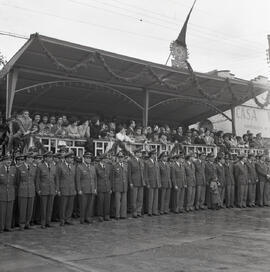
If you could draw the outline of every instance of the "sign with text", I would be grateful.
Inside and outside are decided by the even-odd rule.
[[[248,130],[254,134],[261,132],[263,137],[265,137],[270,138],[270,110],[260,109],[252,107],[242,106],[237,106],[235,109],[235,121],[236,133],[237,135],[241,135],[245,134]]]

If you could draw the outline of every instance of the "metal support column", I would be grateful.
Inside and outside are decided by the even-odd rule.
[[[232,128],[232,132],[235,136],[236,135],[235,120],[235,107],[231,107],[231,116]]]
[[[148,122],[149,106],[149,92],[146,88],[145,93],[144,103],[143,116],[143,125],[144,127],[148,126]]]

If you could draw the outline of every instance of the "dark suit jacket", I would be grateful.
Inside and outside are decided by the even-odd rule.
[[[206,162],[205,167],[205,173],[206,181],[207,185],[210,185],[210,183],[217,180],[217,174],[216,165],[214,163],[210,162]]]
[[[224,166],[225,173],[226,185],[233,185],[233,186],[235,185],[234,174],[234,165],[230,162],[229,164],[225,163]]]
[[[76,175],[75,167],[74,165],[70,165],[70,170],[68,167],[66,163],[65,162],[58,164],[56,168],[58,182],[59,186],[59,190],[62,196],[71,196],[76,195],[75,184],[75,173]]]
[[[174,187],[176,186],[181,189],[182,188],[187,185],[186,174],[185,170],[185,166],[180,164],[178,165],[177,163],[173,163],[171,166],[171,176],[172,184]]]
[[[131,158],[128,162],[128,178],[129,184],[131,184],[136,187],[138,187],[145,186],[146,184],[144,178],[144,163],[140,158],[137,162],[136,158]]]
[[[248,172],[247,167],[246,165],[241,163],[242,162],[239,162],[235,164],[234,170],[234,174],[237,185],[244,185],[248,183]]]
[[[33,166],[34,165],[29,165],[29,170],[25,163],[23,163],[23,164],[18,167],[17,166],[16,178],[16,182],[18,190],[18,196],[21,197],[34,197],[35,195],[36,190],[35,189],[35,184],[37,171],[37,167]]]
[[[200,186],[204,186],[206,185],[205,170],[205,162],[200,160],[201,161],[197,160],[194,163],[195,168],[196,184],[196,185]]]
[[[55,164],[51,164],[49,169],[45,163],[40,163],[37,168],[36,187],[36,191],[39,192],[40,190],[40,195],[55,195],[57,190],[59,190],[59,186],[57,177],[56,172],[56,168]]]
[[[112,191],[115,192],[127,192],[128,186],[128,175],[127,166],[124,162],[122,165],[122,167],[119,162],[118,162],[114,164],[112,168]]]
[[[253,163],[248,161],[247,163],[246,161],[246,164],[248,172],[248,180],[249,180],[251,184],[256,184],[258,180],[258,176],[256,170],[255,163]]]
[[[221,187],[224,187],[226,185],[225,170],[223,165],[220,165],[220,163],[216,163],[217,174],[218,182],[219,182]]]
[[[10,166],[9,172],[8,174],[4,165],[0,165],[0,201],[13,201],[15,200],[15,196],[16,176],[16,167],[14,166]]]
[[[268,171],[266,164],[259,161],[255,164],[255,166],[257,173],[259,181],[260,182],[267,182],[267,172],[268,174],[267,169]]]
[[[150,159],[145,162],[145,180],[146,184],[150,186],[150,188],[160,188],[161,186],[160,174],[159,163],[155,161],[153,163]]]
[[[104,166],[103,168],[99,162],[95,167],[97,176],[97,192],[100,193],[104,193],[109,192],[112,190],[111,181],[111,166],[105,163],[103,164]]]
[[[189,164],[187,161],[185,164],[186,179],[187,181],[187,186],[190,187],[188,186],[192,187],[196,186],[195,168],[195,167],[193,163]]]
[[[169,163],[165,162],[165,165],[164,162],[160,161],[159,164],[160,174],[161,188],[171,188],[172,186],[170,172],[171,172]]]
[[[97,178],[95,166],[91,165],[89,165],[89,166],[84,163],[77,165],[76,172],[76,188],[77,192],[82,191],[82,193],[87,194],[94,194],[97,189]]]

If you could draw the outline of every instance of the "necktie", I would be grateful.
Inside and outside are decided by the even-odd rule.
[[[30,170],[30,166],[28,164],[27,168],[29,172]]]
[[[6,172],[9,173],[9,166],[6,167]]]

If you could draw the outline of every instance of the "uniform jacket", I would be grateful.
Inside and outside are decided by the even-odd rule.
[[[235,185],[234,172],[234,165],[231,163],[225,163],[224,166],[225,173],[226,185],[233,185],[233,186]]]
[[[122,163],[122,165],[118,162],[114,164],[112,168],[112,191],[115,192],[127,192],[128,188],[128,174],[127,165],[126,163]]]
[[[234,170],[234,174],[237,185],[243,185],[247,184],[248,180],[248,172],[246,164],[244,164],[240,162],[239,162],[235,164]]]
[[[260,182],[267,182],[267,168],[266,164],[259,161],[255,164],[255,166],[257,173],[259,181]]]
[[[155,161],[154,162],[150,159],[145,162],[145,181],[148,186],[150,186],[150,188],[160,188],[161,186],[160,174],[159,163]]]
[[[169,163],[161,161],[159,163],[160,174],[161,188],[171,188],[172,186],[170,172],[171,172]]]
[[[0,166],[0,201],[13,201],[15,200],[15,196],[16,178],[16,168],[15,166],[11,166],[10,165],[9,170],[8,174],[6,168],[2,163]]]
[[[171,166],[171,176],[172,184],[174,187],[176,186],[181,189],[182,188],[187,185],[186,174],[185,170],[185,166],[184,165],[179,163],[179,164],[175,162]]]
[[[95,166],[89,164],[89,167],[86,163],[82,163],[82,164],[77,165],[76,172],[76,188],[77,192],[82,191],[82,193],[87,194],[94,194],[97,190],[97,178]]]
[[[219,182],[221,187],[224,187],[226,184],[225,171],[224,166],[220,163],[216,163],[216,167],[217,173],[218,182]]]
[[[196,180],[195,171],[195,167],[193,163],[186,162],[185,165],[185,169],[187,184],[188,188],[189,186],[192,187],[196,186]]]
[[[75,173],[76,175],[75,166],[72,164],[70,164],[70,169],[68,166],[65,161],[64,163],[59,163],[56,167],[57,177],[59,186],[59,190],[62,196],[69,196],[76,195],[75,184]]]
[[[112,190],[111,181],[111,165],[106,164],[108,163],[103,163],[103,168],[99,162],[95,167],[97,176],[97,192],[100,193],[104,193],[109,192]]]
[[[36,191],[39,192],[40,190],[40,195],[55,195],[57,190],[58,192],[59,190],[59,186],[56,171],[56,167],[54,163],[48,166],[45,162],[41,163],[37,166],[36,186]]]
[[[246,163],[246,164],[248,172],[248,179],[251,184],[256,184],[256,183],[258,180],[258,176],[256,170],[255,163],[253,163],[249,161],[247,162]]]
[[[205,168],[205,173],[206,181],[207,185],[210,185],[210,183],[216,181],[217,179],[217,172],[216,165],[213,163],[209,161],[207,163],[206,161]]]
[[[196,185],[201,186],[202,186],[206,185],[205,170],[205,162],[200,160],[196,160],[194,163],[195,168],[196,184]]]
[[[138,187],[145,186],[146,184],[144,178],[144,163],[141,159],[131,158],[128,162],[128,178],[129,184],[131,184],[136,187]]]
[[[35,184],[37,171],[37,167],[36,166],[30,165],[27,167],[25,163],[24,163],[17,167],[16,178],[16,182],[18,190],[18,196],[21,197],[34,197],[35,195],[36,190],[35,189]]]

